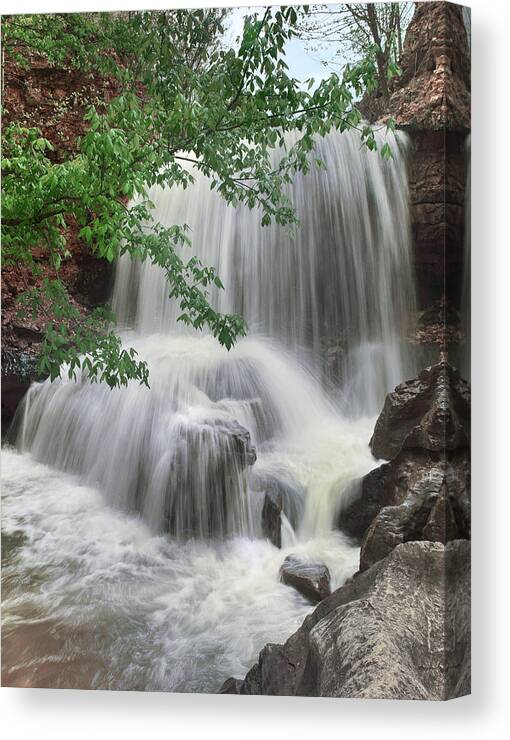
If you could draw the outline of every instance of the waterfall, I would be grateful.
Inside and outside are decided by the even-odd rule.
[[[216,267],[226,290],[212,289],[212,303],[220,311],[241,314],[247,321],[250,333],[272,337],[315,365],[342,392],[344,408],[355,415],[378,413],[387,391],[415,370],[409,351],[402,342],[414,303],[406,162],[407,137],[402,133],[391,137],[394,161],[384,161],[379,154],[361,147],[357,132],[333,133],[318,142],[316,156],[326,164],[327,172],[314,168],[306,175],[298,174],[289,192],[301,224],[292,238],[283,226],[260,227],[261,211],[230,207],[216,192],[211,192],[208,177],[196,172],[193,187],[168,192],[156,186],[150,193],[156,220],[168,226],[175,224],[190,226],[193,252],[204,264]],[[176,320],[181,312],[176,302],[168,299],[168,287],[163,272],[152,264],[135,262],[125,255],[118,266],[112,305],[120,325],[133,328],[140,334],[182,332]],[[381,146],[386,135],[378,133]]]
[[[83,378],[33,385],[25,399],[17,443],[37,460],[63,470],[100,489],[114,508],[137,512],[154,532],[223,539],[233,535],[260,535],[261,500],[271,484],[283,491],[285,527],[305,538],[330,531],[339,494],[351,479],[364,473],[373,465],[366,442],[352,431],[367,428],[365,418],[378,412],[386,392],[412,371],[412,360],[403,340],[414,301],[411,263],[404,135],[392,138],[393,161],[360,147],[359,137],[354,132],[330,135],[317,144],[317,154],[327,166],[298,177],[289,192],[301,222],[294,236],[279,226],[260,227],[260,212],[226,205],[200,173],[188,190],[151,190],[156,220],[164,224],[187,224],[191,230],[193,253],[219,271],[226,290],[215,289],[211,299],[219,310],[243,314],[250,333],[228,353],[207,333],[198,334],[177,322],[178,308],[171,299],[162,269],[123,256],[118,263],[112,302],[125,340],[149,363],[151,389],[135,385],[113,391]]]
[[[150,389],[134,383],[113,391],[84,377],[32,384],[15,419],[16,450],[3,449],[3,544],[6,550],[3,597],[3,650],[12,680],[38,686],[169,691],[217,691],[227,675],[244,676],[265,643],[284,642],[299,626],[312,607],[299,593],[279,582],[279,566],[290,553],[327,564],[335,589],[358,568],[359,550],[331,525],[349,484],[376,466],[367,443],[385,393],[412,371],[413,358],[403,342],[414,301],[411,265],[404,135],[392,141],[393,161],[361,148],[355,133],[332,134],[316,146],[328,169],[297,177],[290,194],[302,223],[292,239],[283,227],[260,228],[260,212],[225,206],[200,174],[188,190],[152,191],[158,220],[190,225],[193,253],[218,270],[226,289],[211,296],[219,310],[242,313],[250,331],[229,353],[208,332],[196,333],[180,325],[161,271],[151,265],[119,260],[112,300],[125,346],[134,346],[150,368]],[[261,516],[268,493],[277,493],[283,503],[281,551],[264,539]]]

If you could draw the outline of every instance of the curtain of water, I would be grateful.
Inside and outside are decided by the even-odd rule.
[[[328,168],[297,177],[290,192],[301,222],[293,239],[280,227],[261,228],[259,212],[229,207],[210,189],[207,178],[197,174],[195,184],[186,190],[152,190],[156,219],[168,225],[177,223],[190,225],[194,252],[205,264],[216,266],[226,288],[212,295],[218,309],[244,315],[251,333],[229,353],[208,335],[189,331],[177,322],[178,308],[169,298],[163,271],[147,263],[140,265],[123,256],[118,265],[112,303],[128,344],[134,345],[150,367],[151,390],[134,385],[113,391],[86,381],[35,384],[27,395],[17,442],[37,459],[76,475],[101,489],[113,506],[139,512],[153,530],[204,537],[259,532],[260,499],[275,479],[284,494],[286,518],[307,537],[330,530],[337,496],[347,482],[373,466],[364,437],[352,431],[364,423],[361,417],[378,412],[386,392],[413,370],[402,340],[414,303],[410,247],[404,136],[393,139],[394,160],[388,161],[362,147],[356,133],[334,134],[319,142],[317,152]]]
[[[402,341],[414,304],[406,166],[405,161],[406,137],[400,133],[391,142],[395,160],[383,161],[380,155],[361,147],[356,131],[342,134],[335,133],[318,142],[317,155],[327,165],[327,172],[313,168],[309,174],[297,176],[289,193],[301,223],[292,238],[283,226],[260,227],[260,211],[229,207],[217,193],[211,192],[208,178],[197,173],[193,188],[168,192],[156,187],[151,193],[156,219],[166,225],[187,224],[191,229],[193,253],[218,270],[226,290],[213,289],[212,301],[222,312],[237,312],[246,319],[251,333],[267,335],[289,347],[295,355],[312,361],[344,394],[344,407],[356,415],[378,413],[386,393],[414,370],[412,358]],[[176,302],[168,299],[168,288],[163,271],[147,262],[142,265],[124,257],[119,264],[112,305],[121,325],[135,328],[140,334],[181,331],[176,320],[181,312]]]

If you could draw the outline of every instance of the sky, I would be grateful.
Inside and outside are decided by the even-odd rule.
[[[333,70],[340,71],[338,64],[346,63],[346,59],[342,58],[340,45],[333,42],[320,51],[310,51],[308,42],[295,38],[287,42],[285,60],[289,67],[289,74],[302,82],[311,77],[318,83],[324,78],[329,76]],[[234,42],[236,37],[242,35],[244,16],[254,12],[263,13],[265,8],[255,7],[240,7],[234,9],[229,17],[227,25],[226,38],[230,42]],[[335,59],[335,66],[324,66],[321,60],[331,60]]]

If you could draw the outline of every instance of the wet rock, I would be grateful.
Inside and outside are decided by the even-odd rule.
[[[165,476],[165,489],[163,517],[165,531],[179,536],[226,537],[238,532],[246,525],[248,513],[246,468],[255,462],[256,454],[248,431],[235,420],[215,418],[191,423],[183,423],[173,429],[173,437],[170,441],[166,470],[160,474]],[[143,486],[137,485],[135,505],[138,510],[143,511]]]
[[[241,464],[251,466],[256,462],[257,457],[255,447],[252,445],[249,431],[243,427],[236,420],[224,421],[218,422],[218,430],[228,436]]]
[[[32,382],[45,379],[38,370],[38,359],[35,353],[17,349],[2,348],[2,439],[7,435],[13,442],[15,435],[8,431],[13,421],[17,408]]]
[[[371,443],[374,453],[393,457],[390,461],[374,469],[360,480],[353,483],[344,496],[336,525],[347,534],[361,542],[360,569],[364,570],[389,554],[397,545],[410,541],[430,540],[444,543],[454,539],[470,537],[470,475],[469,424],[469,385],[461,380],[457,371],[444,361],[423,371],[417,378],[400,385],[388,395],[382,413],[377,421]]]
[[[416,378],[401,384],[387,396],[383,409],[377,421],[370,443],[371,450],[376,458],[390,460],[404,447],[438,451],[460,449],[469,447],[470,423],[470,392],[469,385],[461,379],[458,371],[446,361],[442,361],[424,370]]]
[[[243,683],[241,679],[237,679],[233,677],[229,677],[222,685],[218,693],[221,694],[240,694],[240,689]]]
[[[262,511],[262,527],[263,535],[276,547],[281,548],[282,541],[281,536],[281,531],[282,523],[281,519],[282,507],[282,497],[281,492],[269,491],[265,493]]]
[[[254,470],[250,478],[250,487],[252,491],[260,495],[262,503],[261,522],[263,536],[267,538],[277,547],[281,547],[282,529],[282,514],[286,517],[293,529],[296,531],[302,519],[304,509],[305,491],[303,487],[292,475],[286,467],[273,465],[269,468],[258,468]]]
[[[467,694],[470,690],[470,624],[469,620],[470,554],[469,541],[457,540],[444,545],[436,542],[410,542],[397,546],[387,557],[353,578],[321,603],[284,645],[269,644],[261,651],[258,662],[247,674],[240,688],[240,694],[250,694],[403,699],[446,699]]]
[[[328,568],[322,563],[314,563],[295,555],[289,555],[285,559],[280,569],[280,578],[282,582],[294,588],[313,603],[319,602],[330,595],[330,574]]]

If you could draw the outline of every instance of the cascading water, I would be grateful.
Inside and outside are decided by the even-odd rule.
[[[375,413],[388,389],[413,370],[401,338],[413,306],[404,139],[393,141],[394,161],[384,162],[379,155],[360,148],[357,135],[331,134],[317,148],[328,169],[299,177],[290,192],[302,224],[293,240],[280,227],[260,228],[260,214],[226,206],[199,174],[192,189],[152,192],[158,221],[190,225],[194,251],[204,263],[216,266],[226,288],[212,297],[220,310],[241,313],[248,322],[250,334],[228,353],[211,336],[192,333],[177,322],[176,306],[168,299],[164,276],[156,267],[119,260],[113,302],[125,340],[149,363],[151,389],[134,385],[112,391],[83,379],[33,385],[18,416],[17,452],[4,454],[6,533],[24,541],[13,548],[12,573],[27,572],[22,591],[8,589],[4,604],[6,632],[42,651],[41,660],[24,667],[36,682],[49,665],[48,647],[36,645],[40,621],[64,635],[51,665],[69,662],[68,640],[74,641],[73,654],[90,686],[201,691],[217,689],[225,675],[245,673],[266,641],[285,640],[310,608],[298,594],[278,582],[278,568],[287,553],[300,552],[327,562],[336,587],[356,568],[357,552],[331,525],[346,484],[375,466],[367,445]],[[285,518],[282,551],[262,539],[260,516],[265,492],[275,488],[282,494]],[[52,679],[68,686],[72,675],[65,671]]]
[[[194,187],[169,193],[155,187],[150,194],[157,220],[166,225],[187,224],[191,229],[193,251],[205,264],[217,267],[226,290],[213,289],[212,301],[221,312],[240,313],[247,322],[251,333],[269,336],[291,349],[295,356],[312,363],[342,389],[344,408],[356,416],[377,413],[387,392],[414,370],[413,357],[401,341],[414,306],[414,287],[411,262],[407,180],[405,163],[406,137],[401,133],[391,141],[395,161],[387,162],[361,145],[357,132],[330,135],[317,144],[317,156],[328,165],[327,173],[315,168],[306,175],[298,174],[289,193],[301,223],[292,239],[283,226],[260,227],[260,211],[229,207],[210,187],[208,178],[197,173]],[[177,317],[181,312],[176,302],[168,299],[168,287],[163,272],[149,263],[140,264],[124,256],[119,265],[112,304],[119,322],[144,335],[157,331],[166,333],[178,330]],[[385,136],[379,133],[380,145]]]

